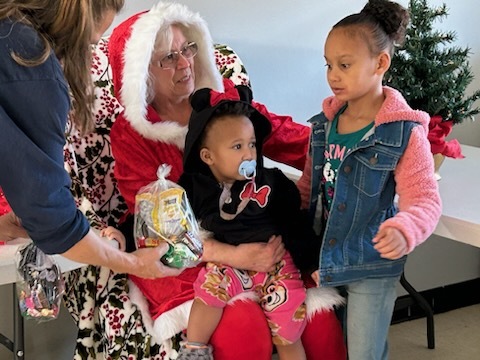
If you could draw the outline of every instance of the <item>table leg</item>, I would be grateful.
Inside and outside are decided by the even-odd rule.
[[[13,351],[13,342],[8,338],[4,335],[0,333],[0,344],[5,346],[8,350]]]
[[[14,360],[24,360],[24,320],[21,314],[19,306],[18,298],[16,292],[16,287],[13,283],[13,296],[14,318],[13,320],[14,324],[13,347]]]
[[[423,309],[426,314],[427,324],[427,345],[428,349],[435,349],[434,322],[434,313],[432,308],[423,296],[418,292],[416,290],[406,279],[403,272],[400,279],[400,283],[408,293],[412,296],[419,306]]]

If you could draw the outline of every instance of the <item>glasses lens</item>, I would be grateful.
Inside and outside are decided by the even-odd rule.
[[[178,61],[178,56],[179,56],[177,52],[170,52],[172,53],[168,53],[165,57],[160,60],[160,63],[161,67],[166,69],[175,68],[176,64]]]
[[[197,54],[198,48],[197,44],[195,42],[191,42],[187,44],[181,52],[184,57],[189,58],[190,58],[194,56]]]
[[[173,51],[169,53],[164,57],[160,61],[160,66],[164,69],[176,69],[180,54],[185,58],[189,59],[193,57],[197,54],[198,50],[198,45],[194,42],[190,42],[179,51]]]

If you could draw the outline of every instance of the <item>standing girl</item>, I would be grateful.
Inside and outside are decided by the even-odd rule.
[[[304,205],[310,209],[316,232],[324,235],[316,281],[322,286],[338,286],[348,299],[342,318],[350,360],[388,359],[387,336],[396,297],[396,285],[403,270],[407,255],[433,232],[441,213],[441,202],[433,171],[433,162],[427,135],[429,116],[424,112],[412,110],[397,90],[382,86],[383,76],[389,68],[394,46],[403,42],[408,18],[407,10],[395,3],[385,0],[370,0],[360,13],[349,15],[332,27],[325,44],[325,54],[328,82],[334,94],[323,102],[323,112],[310,119],[312,126],[309,155],[303,175],[298,184]]]

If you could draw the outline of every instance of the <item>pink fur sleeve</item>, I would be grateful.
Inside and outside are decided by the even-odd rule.
[[[399,199],[398,203],[399,207],[399,211],[396,216],[385,221],[379,228],[393,227],[401,231],[407,240],[408,248],[409,253],[418,245],[425,241],[433,232],[441,215],[442,206],[438,188],[438,184],[434,177],[433,160],[429,145],[422,127],[418,126],[413,129],[409,143],[395,171],[395,178],[397,185],[396,189]]]

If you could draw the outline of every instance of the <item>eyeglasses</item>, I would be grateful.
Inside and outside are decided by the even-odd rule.
[[[181,50],[177,51],[172,51],[168,53],[161,59],[154,62],[154,66],[155,65],[164,69],[175,69],[177,66],[180,56],[180,55],[187,59],[193,58],[197,54],[198,50],[198,45],[192,41],[187,43],[183,46]]]

